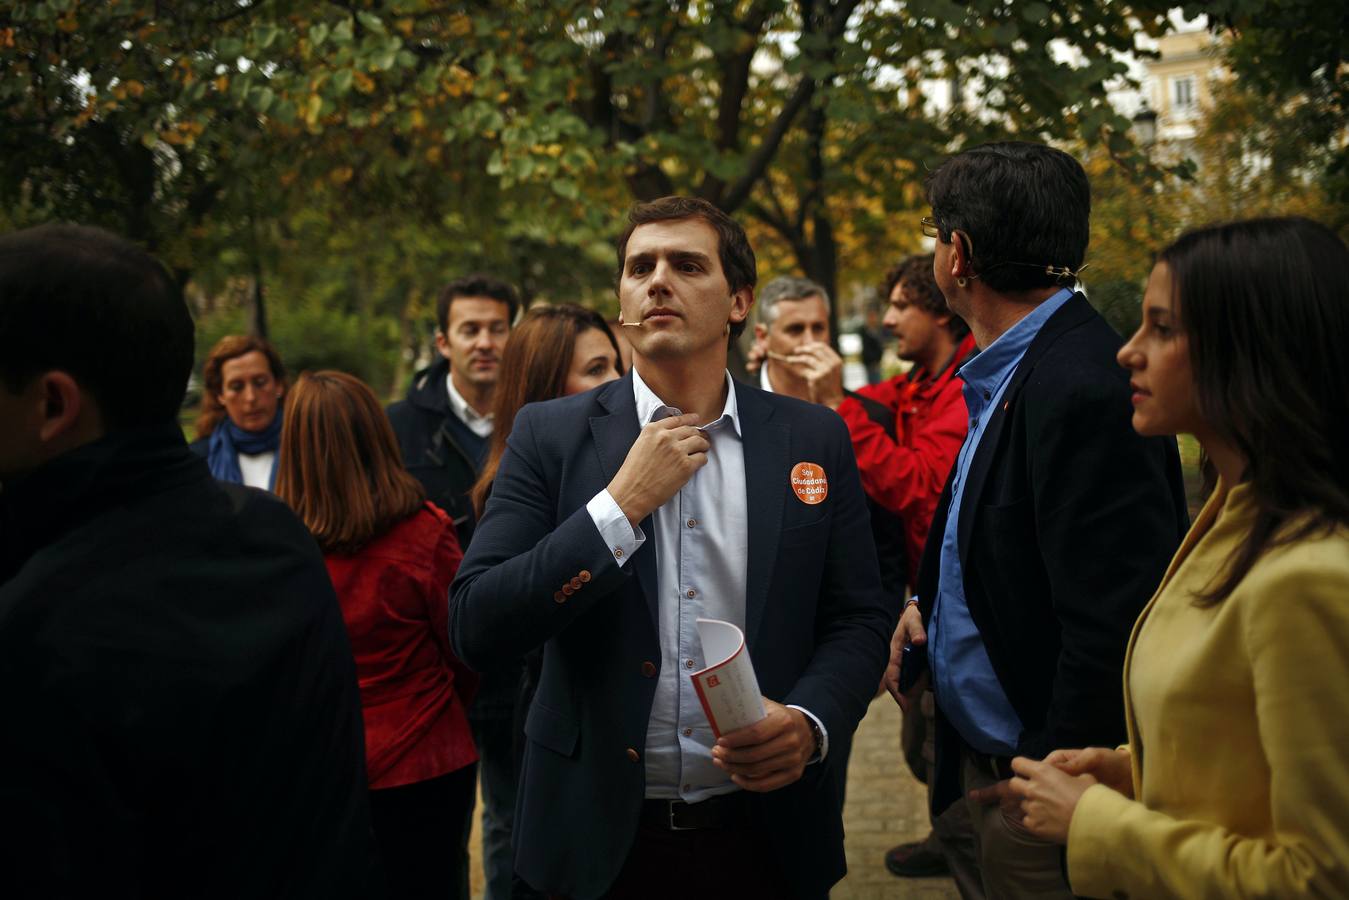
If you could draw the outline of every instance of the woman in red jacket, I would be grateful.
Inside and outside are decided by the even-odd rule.
[[[448,590],[462,557],[453,524],[441,510],[426,501],[420,484],[403,469],[393,432],[373,392],[362,381],[338,371],[305,372],[287,396],[276,491],[301,517],[323,550],[351,641],[363,707],[372,820],[393,898],[451,896],[466,875],[451,849],[462,845],[474,796],[476,755],[465,712],[477,679],[454,656],[447,641]]]

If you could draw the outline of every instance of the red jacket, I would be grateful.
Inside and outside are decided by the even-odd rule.
[[[848,396],[836,410],[848,425],[865,492],[875,502],[903,519],[910,580],[916,576],[925,541],[944,486],[967,432],[967,410],[962,394],[963,382],[954,377],[955,370],[974,352],[974,337],[968,334],[958,347],[951,362],[935,376],[921,369],[859,390],[857,394],[883,404],[895,414],[895,440],[866,413],[861,402]]]
[[[365,724],[368,780],[372,789],[388,788],[437,777],[473,763],[477,758],[465,711],[476,685],[476,676],[455,658],[448,643],[448,589],[463,558],[452,521],[439,509],[429,503],[351,556],[329,554],[324,558],[342,608],[355,659]]]

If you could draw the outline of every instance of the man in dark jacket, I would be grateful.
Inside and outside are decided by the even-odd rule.
[[[1126,643],[1135,620],[1157,586],[1188,525],[1175,439],[1143,438],[1131,429],[1128,375],[1115,361],[1122,340],[1073,287],[1083,263],[1089,236],[1090,188],[1081,164],[1063,152],[1037,143],[1009,142],[971,148],[951,157],[927,177],[932,216],[921,224],[935,240],[934,275],[952,311],[966,320],[982,352],[959,370],[970,426],[935,514],[915,585],[915,605],[905,609],[895,636],[888,680],[896,691],[903,645],[927,646],[937,711],[932,811],[938,815],[953,802],[965,802],[973,825],[973,853],[957,855],[944,843],[964,897],[1070,899],[1060,849],[1021,829],[1019,804],[1006,801],[1010,757],[1042,759],[1055,749],[1118,745],[1126,737],[1121,682]]]
[[[388,412],[408,470],[422,483],[430,500],[447,512],[455,522],[461,546],[467,551],[476,522],[469,494],[488,455],[493,423],[493,399],[501,357],[518,305],[517,293],[509,284],[488,275],[474,274],[457,279],[444,288],[438,296],[436,346],[441,358],[431,367],[417,374],[405,400],[390,405]],[[487,882],[484,900],[506,900],[512,892],[511,835],[516,795],[514,707],[523,666],[521,659],[500,660],[484,673],[469,715],[480,757],[480,781],[483,798],[483,859]],[[467,884],[460,891],[466,899]]]
[[[425,488],[429,499],[453,518],[462,548],[468,548],[475,522],[468,495],[487,457],[492,429],[492,404],[501,358],[518,306],[517,292],[509,284],[488,275],[471,275],[454,280],[438,296],[435,343],[440,359],[416,375],[405,399],[390,405],[387,412],[400,445],[405,465]]]
[[[362,722],[354,665],[337,602],[314,540],[287,507],[262,491],[216,481],[187,447],[175,418],[192,364],[193,326],[176,284],[150,256],[106,232],[73,226],[46,226],[0,237],[0,563],[0,831],[0,893],[7,897],[356,897],[368,893],[370,848]]]

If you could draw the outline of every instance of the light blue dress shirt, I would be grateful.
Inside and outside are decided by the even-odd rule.
[[[708,460],[671,499],[653,513],[655,540],[661,664],[647,730],[645,750],[646,797],[694,802],[740,789],[712,762],[711,751],[715,738],[688,675],[706,665],[695,622],[698,617],[722,619],[744,629],[748,547],[748,517],[744,456],[734,383],[726,373],[727,398],[720,418],[701,427],[710,442]],[[633,528],[606,488],[587,503],[587,509],[619,566],[626,565],[647,538],[639,528]],[[633,380],[637,417],[641,425],[683,413],[657,398],[634,368]],[[800,710],[820,725],[813,714]],[[827,737],[820,758],[827,752]]]
[[[965,741],[975,750],[989,755],[1006,756],[1014,754],[1023,726],[999,682],[966,602],[958,540],[960,516],[964,488],[972,462],[993,412],[998,408],[1012,376],[1041,327],[1074,294],[1066,288],[1048,298],[965,365],[956,373],[965,383],[962,390],[970,419],[968,432],[957,459],[947,520],[942,538],[938,589],[928,627],[929,660],[937,704]]]

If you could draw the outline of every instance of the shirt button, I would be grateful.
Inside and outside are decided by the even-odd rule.
[[[616,547],[614,550],[614,554],[615,558],[621,559],[624,554],[621,548]]]
[[[696,597],[696,591],[693,589],[689,589],[686,594],[689,599]]]
[[[990,399],[991,399],[991,395],[989,391],[985,390],[983,393],[983,397],[986,401]]]
[[[657,668],[653,662],[649,661],[644,661],[641,666],[641,671],[644,676],[648,677],[654,677],[657,673]]]
[[[630,761],[635,763],[640,761],[640,754],[633,748],[627,748],[626,753],[627,756]]]
[[[697,523],[695,518],[691,518],[687,520],[687,527],[694,528]]]
[[[688,727],[684,728],[682,734],[686,737],[690,737],[693,733],[693,729]]]
[[[691,784],[684,784],[682,788],[683,792],[687,793],[691,792]]]
[[[684,664],[686,668],[690,669],[694,667],[695,663],[693,659],[686,659]]]

